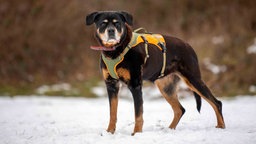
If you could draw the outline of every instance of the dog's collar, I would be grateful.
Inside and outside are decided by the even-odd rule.
[[[90,46],[90,48],[94,50],[107,51],[113,51],[117,48],[115,47],[107,48],[102,46]]]

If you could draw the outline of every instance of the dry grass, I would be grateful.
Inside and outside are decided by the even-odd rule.
[[[46,2],[42,0],[13,0],[7,1],[1,0],[0,3],[0,72],[0,85],[4,86],[9,85],[16,87],[31,85],[40,85],[44,83],[56,83],[61,81],[65,81],[73,83],[78,81],[83,82],[94,77],[99,77],[98,66],[98,53],[90,50],[88,46],[97,44],[93,37],[93,28],[84,26],[84,21],[85,15],[91,12],[99,10],[123,10],[128,11],[134,15],[134,27],[144,27],[150,31],[174,35],[189,42],[195,49],[199,57],[204,80],[208,83],[215,93],[221,95],[247,94],[249,85],[256,85],[256,78],[254,75],[256,60],[255,55],[250,55],[246,54],[246,49],[252,42],[256,35],[256,12],[254,0],[213,0],[197,1],[183,0],[171,1],[167,0],[159,1],[152,0],[132,1],[128,4],[127,1],[114,0],[110,2],[101,0],[95,1],[73,0],[74,1],[62,0],[64,1],[52,0]],[[214,75],[205,68],[201,61],[208,56],[214,64],[226,65],[228,69],[225,73]],[[223,42],[216,44],[213,43],[213,38],[222,38]]]

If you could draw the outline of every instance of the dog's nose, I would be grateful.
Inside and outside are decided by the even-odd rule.
[[[114,36],[115,32],[115,30],[113,29],[108,29],[108,32],[109,36]]]

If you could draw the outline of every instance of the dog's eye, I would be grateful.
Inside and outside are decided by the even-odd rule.
[[[115,23],[114,21],[114,24],[116,27],[120,26],[120,22],[116,21]]]
[[[104,21],[99,25],[104,26],[106,26],[108,22]]]
[[[114,21],[112,21],[114,25],[118,25],[119,23],[119,21],[115,19],[112,20]]]

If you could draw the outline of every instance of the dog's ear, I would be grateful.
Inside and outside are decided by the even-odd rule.
[[[94,12],[86,16],[86,25],[90,25],[94,23],[95,21],[95,19],[98,14],[98,12]]]
[[[133,24],[133,18],[131,14],[127,13],[128,12],[121,11],[120,13],[123,17],[126,23],[130,25],[131,27]]]

